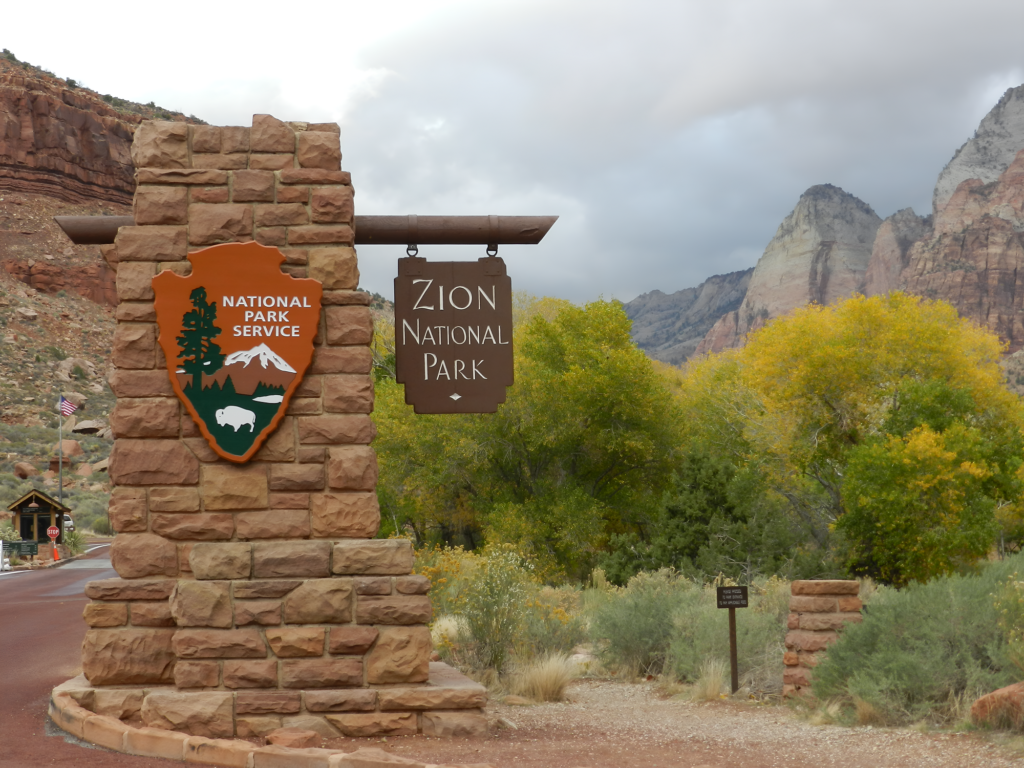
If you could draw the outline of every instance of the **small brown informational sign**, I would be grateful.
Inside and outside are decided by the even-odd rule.
[[[729,612],[730,667],[731,671],[731,690],[734,695],[739,688],[736,616],[736,608],[748,608],[748,586],[718,586],[717,591],[717,609],[727,608]]]
[[[249,460],[279,423],[312,358],[320,316],[322,285],[318,280],[295,278],[280,271],[285,257],[278,249],[250,242],[218,245],[188,255],[193,271],[188,277],[165,271],[154,277],[155,307],[170,383],[216,454],[239,464]]]
[[[405,385],[405,400],[420,414],[458,413],[491,413],[506,399],[506,387],[513,385],[512,308],[511,282],[502,258],[486,257],[474,262],[430,262],[423,258],[409,257],[398,260],[398,276],[395,281],[396,380]]]
[[[748,607],[748,586],[739,586],[721,587],[717,587],[717,608],[744,608]]]

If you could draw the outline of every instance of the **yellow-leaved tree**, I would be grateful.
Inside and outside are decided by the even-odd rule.
[[[656,373],[651,361],[631,342],[629,321],[618,303],[599,301],[580,307],[555,299],[536,299],[518,294],[515,307],[515,384],[496,414],[417,416],[403,401],[402,387],[386,377],[378,382],[375,415],[381,476],[379,488],[383,515],[396,529],[411,528],[420,540],[476,546],[484,541],[510,543],[532,557],[540,573],[549,579],[580,578],[588,574],[609,536],[626,528],[632,518],[649,512],[670,482],[680,437],[677,405],[666,378]]]
[[[847,568],[895,584],[927,579],[973,562],[992,546],[997,533],[996,510],[1006,521],[1019,518],[1022,410],[1018,398],[1004,387],[998,362],[1003,348],[995,335],[960,317],[950,305],[900,293],[868,298],[857,296],[827,307],[811,305],[793,311],[752,334],[744,348],[695,361],[686,370],[680,395],[693,439],[699,439],[755,471],[772,491],[783,496],[819,547],[839,545]]]

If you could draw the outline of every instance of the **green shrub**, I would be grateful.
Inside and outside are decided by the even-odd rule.
[[[432,585],[430,594],[436,623],[456,616],[464,630],[456,638],[449,637],[438,649],[443,657],[465,670],[492,669],[501,674],[522,633],[527,607],[535,600],[539,587],[526,560],[511,547],[497,546],[481,553],[465,551],[461,548],[435,548],[417,553],[416,572],[429,577]]]
[[[915,583],[899,590],[881,587],[865,608],[863,622],[848,626],[815,671],[814,690],[819,699],[833,697],[847,705],[873,708],[884,722],[897,724],[925,720],[947,724],[962,716],[962,702],[1017,681],[1019,675],[1010,658],[1004,632],[1000,625],[995,599],[1012,573],[1024,568],[1024,555],[1016,555],[1004,561],[987,564],[979,574],[946,576],[924,584]]]
[[[601,590],[594,596],[591,612],[590,637],[596,642],[609,665],[628,675],[640,674],[644,675],[660,673],[665,665],[674,629],[673,618],[684,594],[691,589],[692,583],[682,579],[671,569],[664,569],[654,572],[641,572],[632,577],[624,587]]]
[[[478,556],[459,547],[435,547],[416,550],[414,572],[427,577],[432,584],[429,593],[435,619],[460,613],[463,601],[462,591],[467,579],[467,573],[471,571]]]
[[[540,588],[528,599],[522,622],[520,635],[515,644],[516,655],[519,660],[536,659],[571,653],[574,648],[586,639],[585,621],[581,611],[581,594],[578,588],[571,586],[552,587],[546,586]]]
[[[114,534],[107,517],[101,517],[94,520],[91,527],[95,533],[104,536],[108,536]]]
[[[1019,670],[1024,671],[1024,582],[1020,581],[1019,575],[1015,570],[1004,583],[996,596],[995,604],[999,625],[1007,642],[1007,656],[1010,660]]]
[[[530,590],[531,575],[528,565],[521,555],[509,547],[501,545],[480,558],[472,578],[466,585],[463,592],[465,599],[461,614],[465,619],[479,659],[484,666],[502,672],[514,641],[520,632]]]
[[[66,501],[73,511],[73,516],[77,526],[84,529],[91,529],[96,530],[96,522],[101,519],[106,523],[108,499],[106,494],[77,494]]]

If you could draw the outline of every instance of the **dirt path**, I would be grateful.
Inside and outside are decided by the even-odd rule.
[[[370,742],[398,754],[429,762],[488,762],[502,768],[623,768],[631,765],[646,768],[982,768],[1022,768],[1024,760],[973,735],[919,733],[915,731],[811,725],[793,714],[787,707],[726,702],[701,704],[659,699],[651,684],[632,685],[603,681],[581,681],[571,687],[568,702],[527,707],[491,706],[491,715],[514,723],[516,728],[503,728],[491,737],[477,740],[441,741],[418,736]]]

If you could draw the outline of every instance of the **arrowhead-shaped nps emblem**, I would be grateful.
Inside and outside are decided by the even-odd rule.
[[[248,461],[277,426],[313,357],[313,343],[319,324],[322,288],[320,281],[290,277],[279,270],[284,257],[278,249],[253,243],[228,243],[189,254],[193,272],[187,278],[166,270],[153,279],[160,343],[166,359],[170,382],[215,452],[223,458],[239,463]]]

